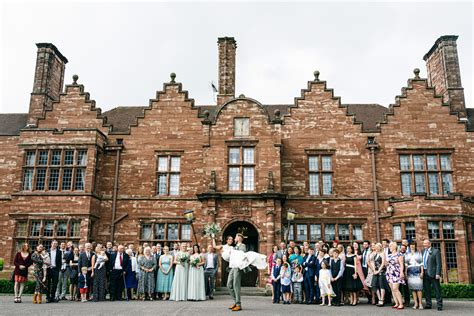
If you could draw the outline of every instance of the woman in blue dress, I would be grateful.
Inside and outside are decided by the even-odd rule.
[[[174,258],[169,252],[169,247],[166,245],[163,249],[164,254],[160,256],[158,267],[158,273],[156,287],[156,292],[164,294],[163,300],[169,300],[172,285],[173,281],[173,264]]]

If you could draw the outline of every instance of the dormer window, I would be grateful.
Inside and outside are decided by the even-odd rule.
[[[250,125],[249,118],[234,118],[234,136],[237,137],[249,137],[250,135]]]

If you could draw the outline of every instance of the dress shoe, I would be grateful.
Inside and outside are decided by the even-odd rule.
[[[233,304],[229,309],[231,310],[236,307],[236,304]]]
[[[438,307],[437,309],[438,311],[442,311],[442,307]]]
[[[232,307],[232,311],[241,311],[242,310],[241,306],[237,306],[237,304],[233,309]]]
[[[425,306],[424,309],[428,309],[428,310],[432,308],[431,306]]]
[[[213,296],[209,296],[209,299],[212,300],[214,299]]]

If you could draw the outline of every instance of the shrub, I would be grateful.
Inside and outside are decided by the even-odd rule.
[[[445,298],[474,298],[474,284],[441,284],[442,296]],[[434,292],[432,296],[434,297]]]
[[[13,290],[14,283],[9,280],[4,279],[0,279],[0,293],[8,293],[13,294],[14,292],[14,288]],[[33,294],[34,292],[35,286],[35,282],[33,281],[27,281],[25,285],[24,292],[22,293],[27,294]]]

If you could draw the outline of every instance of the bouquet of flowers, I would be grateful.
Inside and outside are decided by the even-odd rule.
[[[189,261],[189,255],[186,253],[180,253],[179,255],[178,253],[177,259],[178,263],[183,264],[184,264]]]
[[[194,257],[196,258],[191,258],[190,261],[191,266],[196,267],[197,267],[200,262],[200,258],[198,257]]]
[[[205,236],[212,238],[214,238],[221,230],[220,226],[216,223],[210,223],[205,226],[204,231]]]

